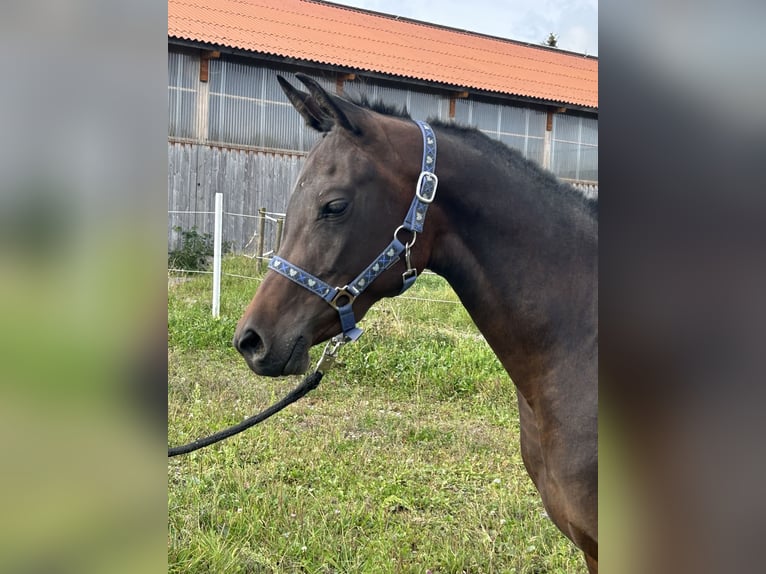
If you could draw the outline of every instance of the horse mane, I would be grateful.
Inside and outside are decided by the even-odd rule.
[[[397,106],[386,103],[379,99],[374,100],[370,100],[366,93],[350,98],[352,102],[359,106],[378,113],[389,116],[397,117],[405,119],[412,119],[407,109],[406,105],[402,106]]]
[[[537,163],[524,157],[520,151],[510,147],[499,140],[490,137],[477,128],[433,118],[427,119],[431,125],[458,135],[469,144],[487,154],[492,154],[500,156],[509,164],[529,174],[555,192],[574,199],[582,204],[594,218],[598,219],[598,198],[592,198],[585,195],[569,183],[560,181],[553,173],[545,169]],[[370,100],[365,93],[352,99],[355,104],[380,114],[406,119],[412,119],[406,106],[395,106],[379,100]]]
[[[437,119],[429,120],[430,124],[458,135],[465,141],[485,154],[493,154],[502,158],[510,165],[529,174],[547,188],[566,197],[570,197],[581,203],[594,218],[598,219],[598,198],[588,197],[570,184],[559,180],[554,174],[537,163],[527,158],[518,150],[510,147],[501,141],[490,137],[476,127],[462,125]]]

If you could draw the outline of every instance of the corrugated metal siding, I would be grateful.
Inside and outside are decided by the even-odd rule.
[[[440,120],[447,120],[449,112],[449,100],[445,98],[432,94],[420,92],[409,92],[407,108],[412,118],[419,120],[426,120],[436,118]]]
[[[278,74],[295,84],[300,85],[293,73],[248,65],[220,59],[210,62],[209,140],[213,142],[282,150],[308,151],[319,138],[319,134],[308,128],[286,99],[277,81]],[[326,88],[334,92],[335,84],[317,76],[317,81]]]
[[[224,59],[212,59],[210,64],[209,125],[207,142],[259,148],[308,152],[319,138],[319,134],[308,128],[286,100],[276,79],[277,73],[300,86],[293,72],[240,63]],[[503,105],[473,100],[457,99],[455,120],[459,123],[477,127],[489,135],[522,152],[528,158],[542,164],[546,112],[519,106]],[[551,170],[560,178],[598,180],[598,121],[594,118],[556,114],[554,124]],[[169,52],[169,102],[170,120],[169,133],[171,137],[191,138],[196,135],[194,110],[199,62],[195,57]],[[438,118],[448,120],[449,100],[435,94],[401,89],[369,79],[358,80],[345,84],[345,93],[352,97],[366,96],[370,101],[379,101],[400,108],[406,107],[414,119]],[[330,92],[335,92],[335,80],[317,75],[313,77]]]
[[[498,139],[507,145],[522,152],[524,156],[540,164],[543,162],[543,154],[546,113],[538,110],[516,106],[494,104],[469,100],[459,99],[456,103],[455,118],[456,122],[465,125],[475,126],[492,138]]]
[[[551,157],[551,169],[557,176],[568,179],[598,181],[598,123],[596,119],[579,116],[556,114],[554,118],[553,127],[553,141]]]
[[[196,115],[198,91],[197,91],[199,72],[199,57],[181,53],[168,52],[168,90],[169,136],[183,138],[196,138]]]
[[[413,119],[426,120],[434,118],[444,120],[448,119],[449,104],[447,99],[431,93],[406,90],[379,83],[372,80],[365,79],[361,81],[347,82],[344,87],[344,95],[357,100],[364,97],[371,102],[380,102],[393,107],[398,110],[405,109]]]

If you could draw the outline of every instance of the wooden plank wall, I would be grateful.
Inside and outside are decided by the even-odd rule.
[[[306,157],[299,154],[283,154],[168,141],[168,250],[177,248],[180,235],[173,230],[177,225],[186,230],[195,226],[200,233],[213,233],[213,214],[215,193],[222,192],[224,201],[223,242],[230,242],[234,251],[254,255],[257,241],[254,237],[258,228],[258,209],[263,208],[272,213],[285,213],[290,193]],[[272,249],[277,224],[267,220],[264,233],[265,250]],[[208,212],[212,213],[174,213],[179,212]]]

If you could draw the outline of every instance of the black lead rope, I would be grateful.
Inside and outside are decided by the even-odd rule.
[[[248,418],[237,424],[210,435],[181,446],[168,448],[168,458],[192,452],[228,438],[241,432],[265,420],[299,399],[318,386],[325,372],[334,364],[338,349],[347,341],[342,335],[328,342],[314,372],[306,377],[302,382],[280,401],[259,413]]]
[[[189,453],[223,440],[241,432],[265,420],[299,399],[318,386],[323,376],[322,372],[316,371],[309,375],[295,388],[281,400],[263,411],[217,433],[201,438],[182,446],[168,448],[168,458]]]

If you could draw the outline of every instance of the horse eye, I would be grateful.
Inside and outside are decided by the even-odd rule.
[[[322,211],[322,217],[328,217],[339,216],[343,214],[346,210],[349,204],[348,201],[341,199],[337,199],[329,202],[323,206]]]

